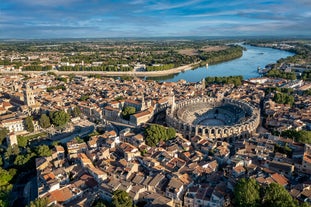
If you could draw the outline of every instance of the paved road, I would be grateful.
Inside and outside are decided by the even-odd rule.
[[[153,77],[164,76],[172,74],[175,74],[183,71],[190,70],[197,66],[200,62],[196,62],[191,64],[190,64],[171,69],[162,71],[141,71],[137,72],[131,71],[127,72],[119,71],[114,72],[110,71],[59,71],[55,70],[49,71],[61,75],[66,75],[73,74],[82,75],[95,74],[99,74],[105,76],[127,76],[148,77]],[[47,71],[23,71],[19,72],[9,71],[0,71],[3,74],[16,74],[20,73],[25,74],[41,74]]]

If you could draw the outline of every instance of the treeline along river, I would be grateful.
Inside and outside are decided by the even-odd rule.
[[[208,66],[208,68],[205,66],[196,68],[192,70],[188,70],[177,74],[167,76],[159,77],[151,77],[146,79],[158,80],[159,81],[174,82],[178,81],[182,79],[191,82],[197,82],[208,76],[231,76],[242,75],[244,79],[254,78],[260,76],[257,72],[257,67],[264,67],[270,63],[274,63],[279,59],[294,55],[293,53],[281,50],[269,48],[260,47],[256,47],[248,45],[242,45],[247,49],[243,53],[242,58],[235,59],[230,61]]]

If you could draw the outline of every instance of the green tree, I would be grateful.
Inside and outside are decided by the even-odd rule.
[[[28,142],[29,139],[25,136],[17,136],[18,146],[23,148],[27,146]]]
[[[113,192],[112,201],[112,206],[115,207],[131,207],[133,206],[133,202],[131,197],[130,197],[128,193],[122,190],[117,190]]]
[[[48,198],[39,198],[35,199],[36,200],[30,202],[30,204],[26,207],[47,207],[48,205]]]
[[[311,205],[306,202],[304,202],[298,207],[310,207]]]
[[[28,153],[24,155],[17,155],[15,159],[14,164],[15,165],[21,168],[22,167],[26,167],[24,166],[30,164],[29,162],[34,156],[35,158],[35,154],[30,152],[31,153]]]
[[[70,120],[70,116],[64,111],[54,111],[56,112],[52,112],[50,113],[50,117],[52,121],[52,123],[56,126],[63,126]]]
[[[121,114],[124,119],[128,120],[130,119],[130,115],[134,114],[136,113],[136,109],[135,107],[127,106],[125,107],[124,107]]]
[[[146,136],[145,140],[147,145],[151,146],[155,146],[161,141],[166,141],[170,139],[175,138],[176,134],[176,132],[174,128],[167,128],[161,125],[153,124],[155,125],[150,125],[146,128],[145,132]]]
[[[80,116],[82,112],[81,113],[81,109],[77,106],[76,106],[72,109],[71,113],[72,117],[76,117]]]
[[[42,157],[46,157],[51,156],[52,152],[47,145],[41,145],[37,147],[36,148],[36,152],[38,156]]]
[[[14,175],[13,175],[8,171],[4,169],[3,170],[0,166],[0,186],[4,186],[9,184],[9,183],[12,179]]]
[[[39,124],[42,128],[46,128],[50,127],[51,123],[50,124],[50,119],[46,114],[42,114],[39,120]]]
[[[34,132],[33,118],[28,116],[25,120],[25,122],[26,130],[30,132]]]
[[[13,186],[10,183],[11,179],[12,180],[16,173],[16,171],[15,169],[11,169],[8,171],[0,167],[0,205],[1,207],[5,207],[9,206],[9,196]]]
[[[166,139],[169,140],[167,139],[171,139],[175,137],[176,137],[176,130],[174,128],[170,127],[166,130],[167,134]]]
[[[234,189],[234,199],[237,207],[254,207],[259,206],[260,198],[260,187],[258,183],[257,183],[255,179],[247,179],[244,178],[240,179]]]
[[[95,201],[92,205],[92,207],[105,207],[110,206],[108,202],[104,200],[103,200],[100,198],[99,198],[96,200]]]
[[[75,137],[74,140],[78,143],[83,143],[85,141],[79,137]]]
[[[0,143],[1,145],[3,141],[6,137],[9,131],[5,128],[0,128]]]
[[[8,147],[6,152],[4,154],[4,158],[7,162],[12,163],[15,159],[15,158],[20,152],[19,148],[17,148],[19,147],[15,145],[11,147],[11,146]]]
[[[98,202],[93,206],[96,207],[108,207],[102,202]]]
[[[13,186],[11,184],[7,184],[9,185],[0,186],[0,206],[3,207],[8,207],[9,205],[10,197],[9,199],[10,193],[11,191]]]
[[[81,95],[80,99],[78,100],[83,101],[87,101],[85,100],[89,99],[89,95],[83,95],[85,94]]]
[[[303,142],[301,143],[311,144],[311,131],[302,130],[300,131],[293,130],[289,129],[291,130],[286,130],[281,132],[281,136],[285,137],[290,138],[297,142]]]
[[[280,185],[275,183],[271,183],[265,190],[264,196],[263,199],[263,206],[268,207],[296,207],[297,205],[296,203],[288,192],[284,187]]]

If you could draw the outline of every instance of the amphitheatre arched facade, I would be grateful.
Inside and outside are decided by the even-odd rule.
[[[201,97],[198,98],[181,101],[175,104],[174,101],[171,108],[172,109],[167,111],[166,121],[168,125],[173,127],[187,138],[197,135],[204,137],[218,139],[233,137],[246,137],[256,130],[260,122],[260,111],[248,103],[240,100],[225,98],[219,99],[208,97]]]

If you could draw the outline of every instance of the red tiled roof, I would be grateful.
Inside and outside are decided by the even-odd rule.
[[[277,183],[281,185],[283,185],[283,186],[288,184],[288,179],[283,176],[283,175],[277,173],[273,173],[275,174],[271,175],[271,178]]]
[[[48,196],[50,202],[56,201],[59,202],[64,202],[73,197],[73,195],[71,191],[68,187],[66,187],[64,188],[55,190],[55,191],[50,192],[50,194]]]

